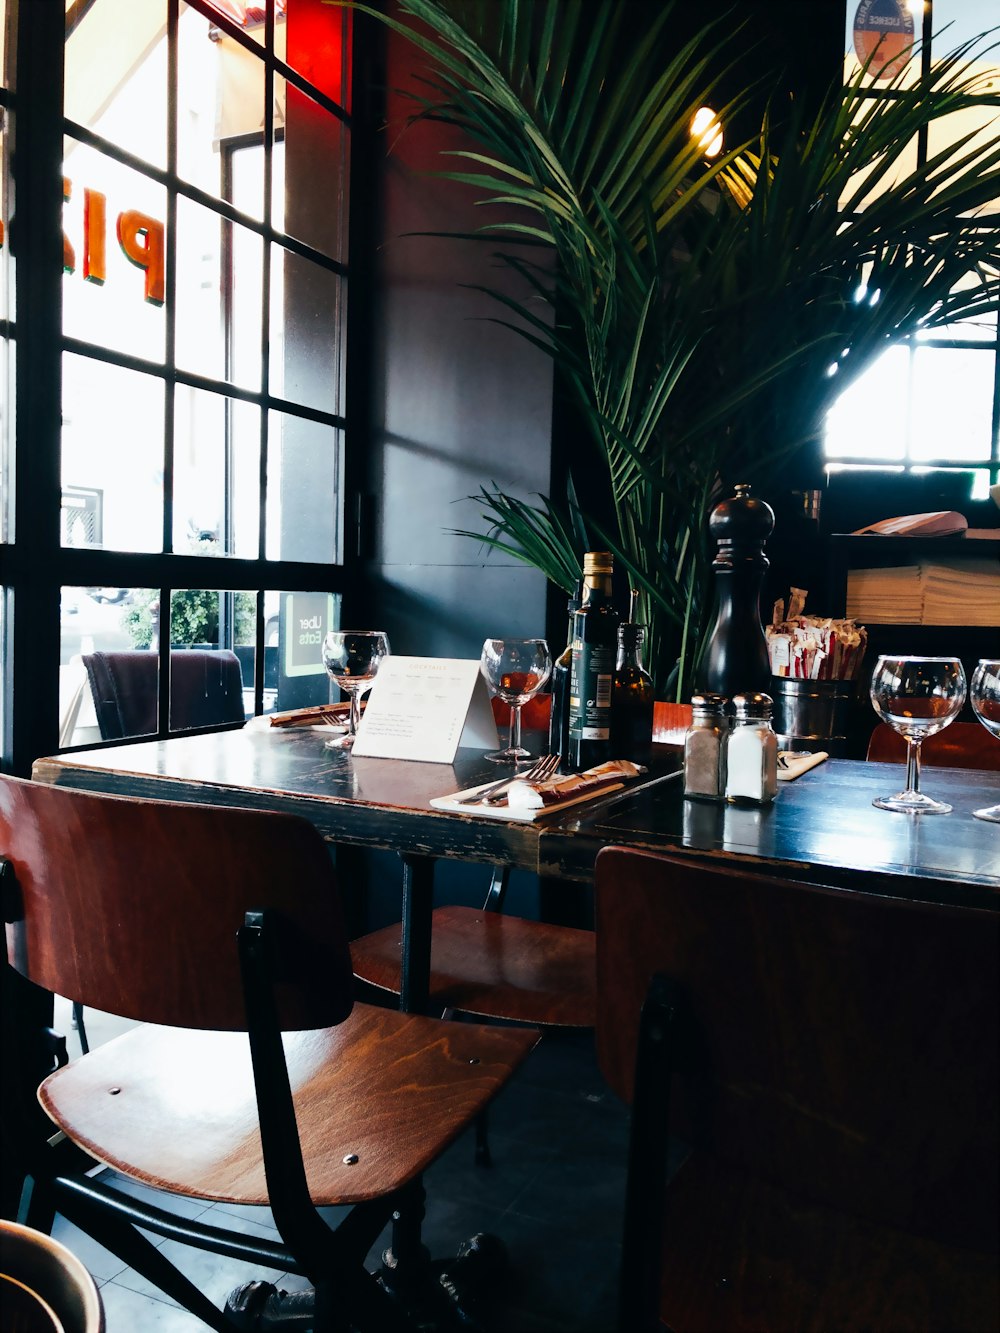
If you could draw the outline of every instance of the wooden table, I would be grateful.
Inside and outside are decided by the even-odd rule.
[[[319,732],[251,726],[242,730],[95,749],[37,760],[34,779],[104,793],[286,810],[306,816],[332,842],[397,851],[403,859],[404,1005],[419,1010],[426,998],[434,862],[440,857],[501,864],[584,883],[592,878],[596,853],[606,844],[688,849],[696,857],[737,857],[802,878],[843,888],[990,910],[1000,907],[1000,827],[971,818],[973,809],[1000,801],[1000,775],[927,768],[923,786],[954,803],[952,815],[911,817],[873,809],[871,799],[902,785],[900,766],[831,760],[782,787],[770,810],[729,807],[683,800],[676,751],[659,748],[652,773],[631,789],[532,824],[434,810],[429,799],[495,777],[498,770],[475,752],[460,751],[454,766],[357,758],[326,748]]]

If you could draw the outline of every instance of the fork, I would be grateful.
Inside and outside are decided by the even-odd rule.
[[[551,776],[557,768],[561,757],[561,754],[550,754],[541,757],[526,769],[502,780],[473,795],[461,798],[459,804],[488,804],[504,795],[513,782],[525,780],[540,780]]]

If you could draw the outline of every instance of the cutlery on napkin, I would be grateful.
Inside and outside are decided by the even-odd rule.
[[[783,781],[790,781],[829,758],[828,753],[823,751],[809,752],[780,751],[778,755],[777,778]]]

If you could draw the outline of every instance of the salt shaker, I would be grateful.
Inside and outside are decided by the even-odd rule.
[[[700,693],[691,697],[692,721],[684,738],[684,796],[715,800],[722,800],[725,788],[724,745],[728,729],[724,697],[714,693]]]
[[[771,726],[772,698],[764,693],[749,692],[735,695],[732,701],[735,713],[724,748],[725,776],[724,792],[727,800],[745,801],[760,805],[772,802],[777,794],[777,740]]]

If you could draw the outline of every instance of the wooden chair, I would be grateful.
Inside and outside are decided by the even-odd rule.
[[[941,731],[928,736],[921,744],[921,763],[930,766],[979,770],[1000,771],[1000,744],[980,723],[955,721]],[[870,738],[866,760],[894,763],[906,763],[906,741],[888,724],[880,721],[874,729]]]
[[[595,1019],[594,934],[589,930],[560,926],[503,914],[510,868],[496,865],[482,909],[452,905],[436,908],[432,917],[430,1003],[435,1009],[543,1026],[593,1027]],[[351,942],[354,970],[360,979],[386,992],[399,994],[401,979],[401,923],[396,923]],[[522,725],[525,730],[547,731],[550,696],[538,695],[524,707]],[[500,729],[504,727],[509,709],[494,698],[494,714]]]
[[[433,912],[430,999],[435,1008],[542,1026],[593,1028],[596,1014],[593,931],[503,915],[510,868],[496,865],[482,910],[454,905],[441,907]],[[401,926],[397,923],[351,942],[356,976],[389,993],[399,994],[401,971]],[[691,706],[657,702],[654,711],[654,742],[670,745],[680,744],[691,717]],[[547,731],[551,697],[538,694],[524,706],[523,729]],[[505,724],[508,708],[494,698],[494,714],[499,728]]]
[[[597,862],[598,1055],[607,1080],[633,1106],[619,1328],[690,1330],[995,1330],[998,1325],[998,1096],[1000,915],[846,893],[704,864],[687,857],[611,848]],[[691,1151],[667,1184],[667,1153],[675,1134]]]
[[[68,1166],[68,1143],[22,1125],[21,1145],[35,1190],[25,1223],[47,1230],[53,1209],[65,1215],[216,1331],[234,1326],[138,1229],[308,1277],[316,1289],[315,1330],[415,1327],[363,1266],[364,1257],[392,1214],[419,1211],[421,1172],[475,1119],[537,1041],[537,1032],[454,1024],[352,1003],[354,983],[337,885],[327,847],[309,822],[286,814],[105,797],[0,776],[0,839],[11,967],[42,988],[147,1024],[60,1068],[42,1083],[38,1096],[48,1116],[84,1154],[83,1169],[100,1161],[142,1184],[169,1194],[271,1207],[280,1244],[178,1217]],[[334,1203],[356,1205],[333,1231],[315,1210]]]
[[[159,657],[154,651],[92,652],[82,655],[102,741],[154,734],[157,730]],[[227,650],[172,649],[170,656],[170,727],[178,730],[245,721],[240,662],[234,653]],[[83,1053],[89,1052],[83,1004],[75,1003],[71,1010]]]

